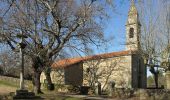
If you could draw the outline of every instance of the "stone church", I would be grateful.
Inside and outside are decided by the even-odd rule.
[[[51,72],[51,76],[53,83],[58,84],[63,84],[77,86],[93,86],[97,83],[100,83],[103,90],[108,89],[109,84],[114,81],[116,89],[117,88],[146,88],[146,69],[144,65],[144,61],[140,55],[139,53],[140,47],[140,41],[139,43],[140,36],[140,32],[141,26],[137,9],[135,6],[134,2],[131,2],[131,6],[128,13],[128,17],[126,25],[126,50],[124,51],[114,52],[96,55],[77,58],[72,58],[60,60],[53,63],[52,66],[53,71]],[[42,72],[41,78],[41,82],[44,82],[45,78],[44,72],[43,74]]]

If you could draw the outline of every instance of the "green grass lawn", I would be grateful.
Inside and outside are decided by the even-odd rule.
[[[4,81],[0,80],[0,87],[1,85],[5,86],[3,85],[10,87],[14,87],[18,88],[19,87],[19,83],[18,85],[15,83],[10,82],[6,81]]]
[[[50,97],[46,95],[41,95],[41,97],[45,99],[46,100],[46,99],[49,100],[82,100],[84,99],[72,97],[62,96],[51,95]]]
[[[37,96],[40,96],[45,99],[42,100],[82,100],[86,99],[86,97],[74,95],[65,94],[61,94],[55,91],[41,90],[45,93]],[[14,96],[12,96],[17,89],[18,89],[19,85],[19,84],[6,81],[4,81],[0,80],[0,100],[12,100],[12,97]],[[149,97],[148,98],[147,96],[145,97],[149,99],[145,99],[147,100],[153,100],[152,98],[156,98],[155,100],[170,100],[170,95],[168,91],[167,93],[157,94],[153,95]],[[139,100],[137,99],[132,99],[134,98],[130,99],[132,98],[126,100]],[[123,100],[121,99],[112,99],[115,100]],[[30,86],[28,86],[28,88],[33,88]],[[133,97],[136,98],[140,98],[138,97]],[[95,100],[93,99],[88,99],[91,100]],[[13,94],[11,93],[9,92],[13,92]],[[30,85],[32,85],[31,83]],[[141,93],[140,95],[142,95]]]
[[[12,97],[11,95],[10,97],[10,92],[14,92],[19,88],[19,84],[6,81],[4,81],[0,80],[0,100],[11,99]],[[45,90],[44,91],[45,94],[38,95],[40,96],[46,100],[83,100],[79,98],[65,96],[59,95],[57,95],[57,92],[53,91],[52,92]]]

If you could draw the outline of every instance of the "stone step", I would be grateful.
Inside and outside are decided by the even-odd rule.
[[[28,90],[16,90],[17,93],[24,92],[28,92]]]
[[[13,100],[21,100],[19,99],[25,100],[29,99],[34,100],[41,100],[43,99],[38,96],[15,96],[14,95]]]
[[[16,95],[20,95],[29,96],[35,96],[35,93],[31,92],[20,92],[16,93]]]
[[[41,100],[43,99],[39,96],[35,96],[35,93],[31,92],[28,92],[28,90],[18,90],[17,89],[16,94],[13,98],[13,100],[22,100],[20,99],[25,100],[29,99],[34,100]]]

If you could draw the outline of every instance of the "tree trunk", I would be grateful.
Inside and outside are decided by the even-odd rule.
[[[153,68],[155,67],[150,67],[150,72],[154,75],[155,87],[158,88],[158,75],[159,73]]]
[[[158,73],[156,73],[155,75],[154,73],[155,83],[156,88],[158,88]]]
[[[51,73],[51,69],[49,68],[47,68],[47,70],[45,72],[47,83],[47,89],[50,90],[54,90],[54,84],[52,82],[50,74]]]
[[[43,93],[41,90],[40,76],[43,70],[42,68],[44,67],[42,67],[43,65],[41,62],[40,58],[38,57],[36,57],[32,59],[32,68],[33,72],[32,77],[33,86],[34,86],[33,90],[35,94],[39,94]]]
[[[33,77],[33,84],[34,88],[33,89],[35,90],[33,90],[35,94],[40,94],[44,92],[41,91],[41,87],[40,78],[41,72],[34,70]]]
[[[52,84],[52,82],[51,78],[50,73],[46,73],[45,76],[46,74],[46,79],[48,83],[48,84]]]

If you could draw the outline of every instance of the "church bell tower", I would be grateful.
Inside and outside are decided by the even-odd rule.
[[[130,9],[128,13],[128,17],[126,25],[126,50],[131,50],[138,51],[140,48],[140,42],[139,37],[140,39],[140,34],[141,24],[140,24],[138,12],[135,5],[134,0],[131,0],[131,4]]]

